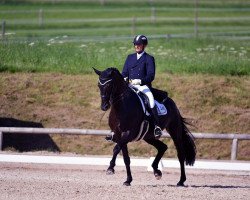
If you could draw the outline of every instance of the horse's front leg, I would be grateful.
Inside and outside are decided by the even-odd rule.
[[[110,162],[110,164],[106,172],[106,174],[111,175],[113,175],[115,172],[114,168],[116,164],[115,164],[117,156],[119,153],[121,149],[118,144],[116,144],[113,150],[113,156]]]
[[[133,180],[132,177],[130,166],[130,159],[128,151],[127,144],[123,146],[122,149],[123,157],[126,168],[127,174],[127,179],[123,184],[123,185],[128,186],[130,186],[130,184],[132,181]]]
[[[115,146],[113,152],[113,156],[110,162],[110,165],[108,169],[107,170],[107,174],[114,174],[115,170],[114,169],[117,156],[122,149],[123,155],[123,157],[126,168],[127,174],[127,179],[124,183],[124,185],[129,186],[132,181],[132,177],[130,167],[130,158],[128,153],[127,144],[129,141],[129,132],[124,132],[123,131],[122,136],[119,141]]]

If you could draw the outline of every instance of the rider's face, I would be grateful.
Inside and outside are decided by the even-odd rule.
[[[135,44],[134,46],[136,53],[140,53],[144,51],[145,47],[145,45],[141,44],[137,45]]]

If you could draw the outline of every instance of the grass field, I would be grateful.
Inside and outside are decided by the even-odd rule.
[[[6,31],[15,35],[16,40],[21,38],[19,37],[40,38],[48,36],[62,36],[66,34],[70,36],[77,36],[89,38],[91,36],[113,36],[114,40],[118,36],[129,36],[140,33],[148,35],[156,35],[158,36],[170,34],[194,34],[194,19],[195,15],[194,0],[180,1],[172,1],[174,0],[162,1],[157,0],[149,1],[122,1],[105,1],[105,5],[101,6],[100,1],[76,1],[66,1],[66,3],[60,3],[63,1],[4,1],[0,8],[0,19],[6,20]],[[210,1],[200,0],[198,7],[198,30],[201,35],[205,35],[210,34],[215,35],[220,34],[234,36],[250,36],[249,28],[250,24],[250,0],[232,1],[214,0]],[[12,2],[20,2],[18,3],[10,3]]]
[[[7,71],[16,72],[20,71],[35,72],[87,73],[91,73],[91,67],[98,67],[102,69],[111,66],[115,66],[121,69],[127,54],[133,52],[131,42],[134,35],[143,33],[149,37],[149,45],[147,49],[156,59],[158,72],[181,73],[198,73],[244,75],[249,75],[250,23],[250,1],[245,0],[233,1],[210,1],[200,0],[198,6],[198,39],[194,37],[194,1],[174,1],[170,0],[166,1],[155,0],[151,1],[114,1],[104,1],[104,5],[97,1],[1,1],[0,18],[6,22],[5,36],[0,44],[0,71]]]
[[[127,42],[119,41],[115,42],[111,41],[99,42],[86,42],[88,41],[70,42],[69,37],[62,37],[48,38],[46,42],[28,41],[24,43],[0,43],[0,71],[23,72],[60,72],[69,74],[88,73],[93,72],[92,67],[96,67],[102,69],[109,67],[114,66],[121,70],[128,53],[133,53],[132,38],[128,38]],[[147,51],[155,57],[157,66],[157,72],[180,73],[199,73],[228,75],[250,75],[249,58],[250,43],[245,41],[231,41],[208,39],[169,39],[150,39]]]

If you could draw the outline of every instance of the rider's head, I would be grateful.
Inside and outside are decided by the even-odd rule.
[[[147,37],[143,35],[138,35],[134,38],[133,42],[135,49],[136,52],[139,53],[143,52],[148,43]]]

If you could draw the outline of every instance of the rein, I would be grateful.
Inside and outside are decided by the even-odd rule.
[[[128,88],[115,98],[114,99],[112,93],[113,95],[112,91],[113,93],[113,87],[112,89],[111,96],[112,94],[111,98],[112,97],[110,100],[111,105],[113,105],[118,102],[122,100],[123,100],[127,93],[128,89]]]

